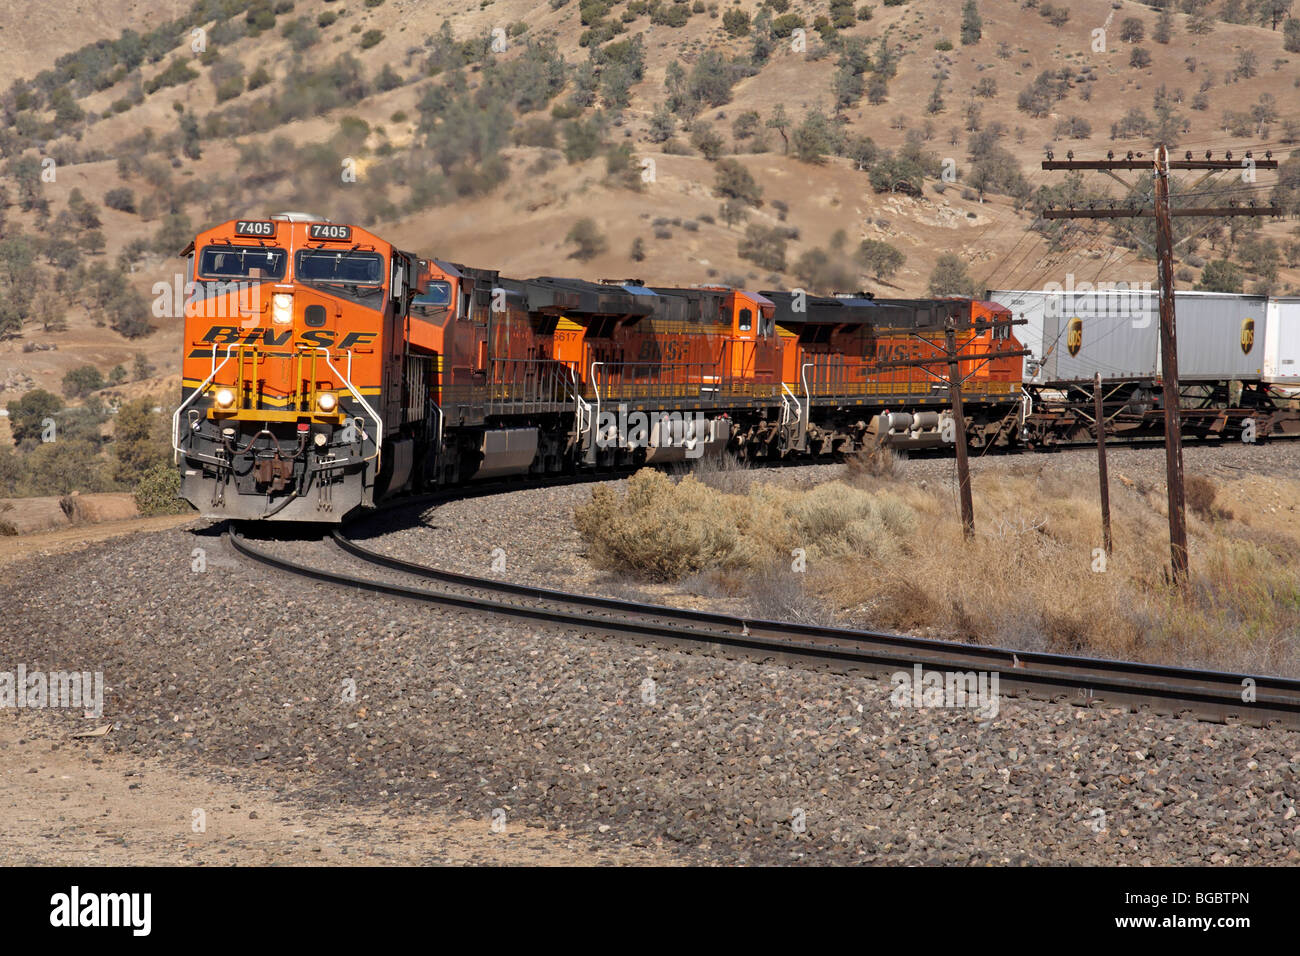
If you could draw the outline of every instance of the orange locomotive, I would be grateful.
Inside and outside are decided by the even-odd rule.
[[[410,481],[415,439],[427,430],[427,407],[409,380],[431,376],[429,360],[405,361],[405,321],[417,274],[416,258],[360,227],[330,223],[294,213],[263,220],[232,220],[199,234],[183,254],[187,260],[182,402],[173,418],[173,443],[182,478],[181,493],[207,517],[333,521]]]
[[[850,452],[877,438],[908,448],[942,443],[947,395],[934,383],[943,366],[889,368],[889,360],[928,357],[951,323],[968,354],[1013,348],[1009,311],[968,299],[878,301],[863,293],[826,298],[718,287],[650,287],[637,280],[595,282],[553,277],[518,279],[404,252],[362,228],[286,213],[263,220],[235,220],[199,234],[189,248],[182,401],[173,421],[173,439],[185,497],[210,518],[335,522],[398,492],[482,478],[688,459],[723,449],[750,458]],[[975,444],[1018,440],[1020,359],[971,359],[962,362],[969,432]]]
[[[1016,349],[1010,310],[985,301],[955,298],[925,300],[879,299],[862,292],[823,298],[798,292],[766,292],[777,305],[777,327],[783,344],[781,382],[794,411],[806,421],[805,445],[815,453],[851,450],[866,439],[880,437],[899,448],[937,447],[946,442],[949,397],[944,380],[949,372],[943,352],[946,326],[952,324],[960,354],[968,442],[973,446],[1013,442],[1018,438],[1020,358],[980,357]],[[934,357],[934,365],[890,366],[898,361],[920,361]]]

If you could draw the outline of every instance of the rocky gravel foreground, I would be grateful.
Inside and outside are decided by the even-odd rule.
[[[229,550],[216,529],[165,531],[10,566],[0,602],[0,668],[103,670],[112,733],[79,746],[161,757],[225,781],[268,787],[301,806],[370,808],[398,815],[445,811],[487,823],[498,809],[512,826],[549,827],[615,850],[620,845],[666,847],[686,863],[958,863],[1283,864],[1300,862],[1300,826],[1296,806],[1300,734],[1009,700],[991,721],[963,709],[893,707],[889,682],[662,649],[465,615],[319,584],[248,564]],[[481,544],[503,541],[509,567],[522,568],[521,541],[539,541],[537,558],[565,576],[563,537],[576,487],[456,504],[419,528],[368,541],[409,553],[409,536],[424,535],[447,557],[462,551],[487,564]],[[310,539],[274,545],[325,563],[334,546]],[[54,714],[68,731],[85,729],[80,714]],[[514,515],[508,527],[494,527],[502,512]],[[803,468],[780,480],[806,480]]]

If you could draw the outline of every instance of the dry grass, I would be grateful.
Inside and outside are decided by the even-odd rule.
[[[727,451],[721,451],[704,455],[697,459],[687,461],[673,469],[673,473],[683,475],[691,475],[697,480],[714,489],[732,494],[740,494],[747,491],[753,478],[753,472],[746,464]]]
[[[902,473],[902,464],[896,452],[890,447],[880,442],[869,442],[862,449],[846,458],[846,480],[858,487],[874,488],[878,486],[881,479],[897,479]]]
[[[690,574],[690,591],[726,598],[747,589],[751,607],[760,616],[806,620],[835,619],[854,626],[903,630],[1017,648],[1300,675],[1300,528],[1293,523],[1248,524],[1215,504],[1220,489],[1203,477],[1195,480],[1197,508],[1190,513],[1191,579],[1181,592],[1169,584],[1167,531],[1161,489],[1112,488],[1113,556],[1101,552],[1100,512],[1095,490],[1032,463],[974,479],[977,536],[963,539],[951,483],[925,490],[907,485],[873,493],[834,481],[799,492],[755,482],[744,495],[718,492],[689,477],[678,483],[649,470],[633,477],[623,498],[601,486],[575,517],[596,565],[636,577],[672,582]],[[1278,482],[1279,494],[1300,503],[1300,481]],[[804,549],[806,573],[793,573],[792,550]]]

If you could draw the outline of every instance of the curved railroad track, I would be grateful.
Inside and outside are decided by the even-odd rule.
[[[277,569],[319,581],[439,605],[697,651],[712,651],[846,672],[877,674],[925,672],[998,674],[1001,696],[1049,700],[1084,706],[1113,706],[1210,721],[1300,728],[1300,680],[1015,650],[868,631],[753,619],[563,591],[466,575],[410,562],[372,551],[335,529],[332,540],[344,554],[370,568],[395,572],[409,580],[377,578],[314,567],[261,550],[233,529],[227,532],[233,549],[245,557]]]

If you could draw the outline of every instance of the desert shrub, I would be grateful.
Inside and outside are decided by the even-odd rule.
[[[597,566],[654,580],[676,580],[683,575],[719,564],[736,545],[736,529],[726,526],[714,504],[718,493],[688,476],[676,485],[667,475],[646,469],[629,478],[626,495],[620,497],[611,488],[602,485],[593,490],[591,502],[574,510],[575,526],[589,549],[591,559]]]
[[[714,193],[721,197],[739,200],[749,205],[762,206],[762,189],[747,168],[734,159],[721,159],[716,166]]]
[[[109,208],[130,213],[136,212],[136,206],[134,194],[129,188],[120,187],[108,191],[104,198],[104,204]]]
[[[606,485],[594,489],[590,503],[575,509],[575,525],[596,566],[650,580],[669,581],[710,569],[765,569],[789,555],[792,548],[803,548],[810,561],[849,555],[872,555],[882,559],[905,552],[918,520],[909,505],[890,495],[875,495],[839,482],[827,483],[795,495],[766,483],[752,483],[745,494],[719,490],[689,475],[676,482],[661,472],[645,469],[632,476],[622,497]]]
[[[41,444],[25,456],[26,473],[20,490],[25,495],[35,496],[62,495],[73,491],[96,492],[111,490],[113,486],[107,462],[99,453],[98,444],[83,438],[61,438],[55,441]]]
[[[750,31],[751,22],[749,14],[737,8],[728,9],[723,15],[722,20],[723,27],[729,35],[737,37],[747,35]]]
[[[97,367],[88,364],[69,370],[62,379],[62,389],[65,395],[72,399],[76,399],[103,388],[105,384],[104,377]]]
[[[45,419],[54,417],[65,407],[62,399],[45,389],[37,388],[26,393],[23,397],[7,403],[10,425],[15,443],[21,443],[28,440],[39,440]]]
[[[192,510],[188,502],[178,497],[180,490],[180,473],[168,460],[155,464],[146,470],[140,477],[132,493],[141,516],[154,516],[186,513]]]
[[[971,296],[975,294],[974,281],[968,273],[965,262],[955,253],[944,253],[938,259],[929,279],[929,294],[935,296]]]
[[[193,70],[183,58],[176,56],[166,68],[144,84],[145,93],[152,94],[163,88],[184,84],[198,77],[198,73]]]
[[[791,152],[796,158],[808,163],[823,163],[826,154],[837,154],[843,145],[843,134],[821,110],[813,109],[805,116],[804,121],[792,132],[790,140]]]
[[[699,121],[692,125],[690,142],[692,146],[700,152],[703,157],[711,161],[716,161],[721,155],[725,146],[725,142],[709,123],[703,121]]]
[[[780,228],[770,228],[757,224],[751,224],[747,228],[745,237],[738,244],[738,255],[742,258],[753,262],[762,268],[775,272],[783,272],[786,267],[786,236]]]
[[[158,463],[170,463],[169,419],[165,414],[154,411],[156,400],[150,397],[142,397],[122,404],[116,417],[114,427],[114,439],[111,446],[116,463],[115,479],[129,486],[134,484],[148,471]]]
[[[563,131],[564,139],[563,151],[568,162],[575,163],[590,159],[598,153],[603,145],[602,124],[598,118],[594,117],[588,121],[578,119],[572,120],[565,124]]]
[[[1233,516],[1231,511],[1216,505],[1219,488],[1212,480],[1200,475],[1187,475],[1184,484],[1185,503],[1188,509],[1203,520],[1209,522],[1217,520],[1230,520]]]
[[[567,234],[564,241],[575,244],[576,248],[569,256],[582,261],[586,261],[605,251],[608,245],[607,241],[594,220],[585,217],[576,221]]]

